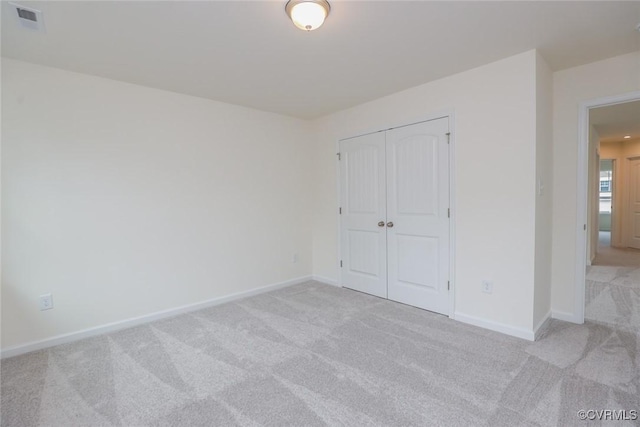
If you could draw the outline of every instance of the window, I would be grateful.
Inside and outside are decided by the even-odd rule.
[[[599,211],[601,215],[600,221],[601,225],[600,230],[603,231],[608,230],[608,225],[603,224],[602,214],[610,214],[612,210],[612,187],[613,189],[612,180],[613,176],[611,160],[601,160],[601,166],[599,182],[600,188],[599,199]],[[609,163],[604,171],[602,166],[604,162],[609,162]]]

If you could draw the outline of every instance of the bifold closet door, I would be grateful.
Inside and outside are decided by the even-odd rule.
[[[385,298],[387,297],[387,278],[386,205],[385,136],[382,132],[349,139],[340,143],[341,201],[341,246],[342,282],[345,287]]]
[[[449,311],[448,282],[449,278],[449,171],[448,117],[393,129],[386,132],[387,214],[387,248],[388,294],[389,299],[447,315]]]

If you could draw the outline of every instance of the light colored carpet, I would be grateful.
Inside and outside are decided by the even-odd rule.
[[[617,266],[636,267],[640,268],[640,250],[631,248],[618,248],[610,246],[610,232],[601,232],[599,234],[599,239],[596,256],[592,263],[595,266]]]
[[[604,324],[632,332],[640,333],[640,268],[630,267],[604,266],[591,266],[587,268],[585,304],[585,319]]]
[[[459,323],[439,315],[340,288],[311,282],[166,320],[1,361],[2,426],[144,426],[258,426],[262,425],[435,426],[584,426],[577,414],[581,410],[640,410],[640,335],[627,330],[596,323],[581,325],[552,321],[540,340],[533,343]],[[636,420],[617,425],[639,425]]]

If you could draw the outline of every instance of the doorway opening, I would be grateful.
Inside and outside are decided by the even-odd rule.
[[[584,107],[588,118],[584,135],[589,135],[586,140],[587,168],[585,184],[586,201],[585,252],[581,293],[583,298],[582,319],[634,331],[640,329],[640,223],[640,96],[635,94],[628,99]]]

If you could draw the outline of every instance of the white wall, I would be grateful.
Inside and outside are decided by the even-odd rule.
[[[552,307],[555,317],[573,319],[575,315],[576,264],[577,178],[578,128],[578,109],[581,102],[604,97],[628,93],[640,89],[640,51],[553,73],[553,84],[554,90],[554,129],[553,133],[554,149],[553,228],[552,297]]]
[[[4,349],[26,343],[309,275],[311,271],[311,236],[310,125],[305,121],[154,89],[3,59],[2,64],[2,344]],[[52,291],[55,309],[38,311],[38,295]],[[292,263],[293,252],[299,253],[299,263]]]
[[[314,124],[317,135],[314,157],[315,177],[313,260],[314,274],[338,281],[337,253],[338,207],[336,144],[338,139],[389,126],[417,121],[439,111],[455,110],[455,196],[454,215],[456,227],[455,287],[457,319],[476,319],[484,325],[512,333],[531,332],[533,328],[533,312],[536,197],[536,51],[531,51],[481,67],[420,86],[316,120]],[[494,281],[493,295],[480,292],[482,279]]]
[[[551,258],[552,236],[552,195],[553,183],[552,108],[552,73],[549,66],[541,55],[537,52],[536,60],[536,190],[537,195],[535,203],[536,214],[535,223],[535,262],[533,326],[536,330],[549,317],[551,309]]]

